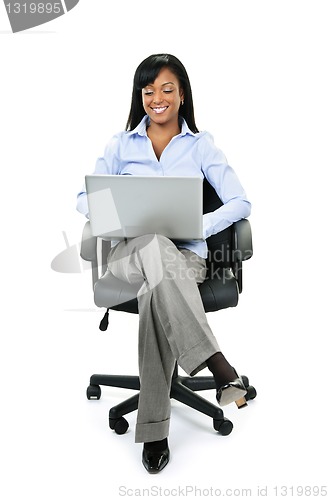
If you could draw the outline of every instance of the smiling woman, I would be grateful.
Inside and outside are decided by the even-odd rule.
[[[243,406],[246,390],[243,381],[223,355],[208,324],[198,288],[206,276],[207,238],[226,228],[234,222],[250,215],[250,206],[240,182],[221,151],[214,145],[211,135],[206,132],[199,132],[195,124],[192,94],[189,79],[185,68],[177,58],[168,54],[157,54],[149,57],[140,64],[135,73],[131,105],[126,130],[114,136],[106,148],[104,156],[98,159],[94,174],[187,177],[206,178],[216,191],[223,204],[213,212],[203,215],[203,239],[195,241],[174,241],[161,234],[149,234],[150,230],[126,241],[113,242],[108,258],[108,273],[125,282],[141,284],[138,290],[139,334],[139,370],[140,388],[135,441],[144,444],[142,461],[148,473],[158,473],[169,463],[168,436],[171,410],[170,397],[171,380],[176,361],[187,374],[194,375],[206,366],[213,373],[218,403],[222,406],[235,402],[239,406]],[[78,210],[87,216],[89,211],[85,189],[78,194]]]

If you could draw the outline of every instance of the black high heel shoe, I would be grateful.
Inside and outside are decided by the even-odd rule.
[[[247,402],[244,396],[247,394],[247,390],[245,386],[241,377],[236,374],[236,379],[233,381],[226,384],[222,386],[217,390],[216,397],[217,401],[220,406],[225,406],[234,402],[235,402],[238,408],[243,408],[241,407],[247,406]]]
[[[164,467],[168,464],[169,460],[170,454],[169,448],[168,447],[162,451],[154,451],[143,449],[142,458],[142,462],[145,468],[150,474],[154,474],[159,472],[164,469]]]

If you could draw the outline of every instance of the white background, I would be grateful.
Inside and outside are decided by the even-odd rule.
[[[225,489],[251,488],[255,499],[259,488],[268,487],[267,498],[274,498],[274,487],[327,485],[328,477],[324,456],[328,445],[327,316],[327,230],[328,106],[328,10],[326,1],[226,1],[178,2],[81,0],[77,7],[59,19],[25,32],[12,35],[4,6],[0,4],[1,98],[1,267],[1,452],[3,459],[2,499],[121,499],[119,486],[135,489],[166,488],[174,495],[178,486]],[[102,314],[93,304],[90,273],[79,266],[78,247],[84,220],[75,210],[75,197],[86,174],[92,171],[110,136],[124,128],[129,110],[133,73],[142,59],[156,52],[171,52],[181,59],[189,72],[194,96],[197,126],[210,131],[240,178],[254,207],[251,218],[255,256],[245,264],[244,290],[237,308],[209,315],[209,321],[227,358],[257,386],[258,398],[243,411],[230,407],[224,412],[236,426],[230,436],[222,437],[213,432],[211,420],[174,402],[170,437],[171,463],[159,476],[148,476],[141,464],[141,445],[134,444],[135,414],[129,415],[130,429],[124,436],[117,436],[107,426],[108,409],[131,393],[123,390],[105,388],[100,402],[88,402],[84,394],[91,373],[137,373],[137,316],[111,312],[108,333],[99,333],[98,324]],[[79,273],[54,273],[50,262],[68,246]]]

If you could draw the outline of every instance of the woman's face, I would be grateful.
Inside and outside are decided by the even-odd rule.
[[[144,110],[153,122],[159,124],[167,124],[178,120],[178,114],[181,102],[184,98],[183,92],[181,88],[178,80],[174,73],[166,67],[161,70],[156,79],[153,83],[148,85],[142,89],[142,99]]]

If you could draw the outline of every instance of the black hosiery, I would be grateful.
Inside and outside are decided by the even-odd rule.
[[[235,380],[237,376],[235,371],[233,367],[229,364],[225,357],[221,352],[217,352],[206,361],[208,367],[214,377],[217,390],[218,389],[227,384]]]

